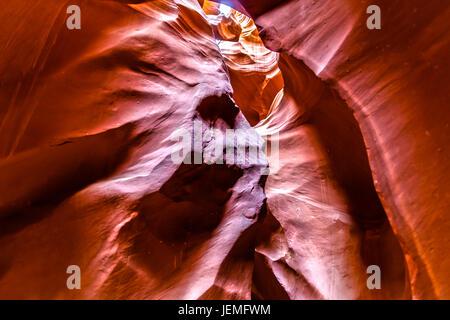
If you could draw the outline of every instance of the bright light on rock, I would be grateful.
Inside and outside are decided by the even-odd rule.
[[[229,18],[232,12],[232,10],[229,6],[222,4],[219,5],[219,10],[221,14],[228,18],[228,16]]]

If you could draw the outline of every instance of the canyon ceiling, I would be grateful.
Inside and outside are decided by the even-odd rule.
[[[289,0],[149,0],[0,0],[0,261],[0,299],[450,299],[450,147],[450,90],[450,2],[435,0]],[[181,151],[177,138],[180,131],[195,135],[197,123],[204,138],[209,133],[243,132],[260,137],[249,142],[250,147],[270,146],[264,156],[251,163],[226,158],[224,163],[173,162],[173,156]],[[186,156],[191,160],[217,147],[217,135],[198,141],[194,138]],[[366,25],[368,6],[375,4],[381,8],[382,29],[369,30]],[[81,289],[68,290],[66,269],[75,264],[81,272]],[[69,29],[66,23],[70,4],[81,8],[81,29]],[[381,289],[368,289],[367,266],[380,266]],[[239,138],[225,147],[239,154]]]

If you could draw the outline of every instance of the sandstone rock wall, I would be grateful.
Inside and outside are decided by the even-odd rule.
[[[282,70],[284,78],[295,78],[292,65],[305,63],[304,77],[321,78],[324,92],[335,92],[335,97],[326,109],[310,103],[311,96],[317,98],[320,94],[315,88],[305,93],[298,85],[292,89],[291,97],[301,109],[312,110],[307,122],[316,121],[315,112],[326,116],[318,122],[326,123],[327,114],[334,118],[332,126],[327,124],[320,134],[331,137],[345,121],[342,117],[357,125],[351,138],[338,141],[337,136],[328,140],[327,154],[336,161],[334,174],[346,180],[361,180],[344,182],[353,197],[359,198],[361,211],[354,217],[378,215],[369,211],[380,211],[368,198],[373,199],[373,193],[368,191],[367,197],[351,191],[362,187],[367,190],[370,180],[361,147],[365,150],[376,190],[406,260],[413,298],[449,298],[449,261],[445,257],[449,247],[449,189],[446,182],[449,177],[449,150],[445,146],[449,139],[448,53],[449,49],[449,5],[440,1],[396,1],[309,1],[298,0],[284,1],[275,5],[263,3],[258,10],[253,10],[258,2],[249,0],[240,2],[253,17],[266,47],[285,56],[290,66],[289,70]],[[382,11],[382,30],[368,30],[366,8],[376,3]],[[341,167],[346,173],[342,176],[339,167],[339,156],[344,162],[352,158],[363,168],[354,170],[352,166]],[[401,264],[398,260],[386,252],[384,254],[390,265]],[[380,251],[391,251],[386,243]],[[348,107],[353,116],[344,108]],[[271,201],[269,192],[269,210]]]
[[[192,134],[194,121],[200,122],[203,130],[214,128],[223,132],[228,128],[253,131],[231,98],[232,90],[226,68],[210,27],[198,2],[191,0],[164,0],[133,4],[123,1],[74,1],[82,10],[82,29],[69,31],[65,25],[67,1],[2,1],[0,19],[2,43],[0,69],[1,124],[0,197],[1,230],[0,235],[0,298],[42,298],[49,299],[84,298],[128,299],[195,298],[204,297],[250,299],[253,252],[251,248],[255,224],[263,213],[265,200],[261,171],[267,164],[264,159],[252,165],[175,164],[170,157],[181,148],[172,135],[182,130]],[[82,290],[68,290],[66,267],[78,264],[82,273]],[[212,141],[192,145],[191,154],[201,153]]]
[[[97,0],[55,1],[0,0],[0,215],[0,298],[17,299],[353,299],[426,299],[450,297],[449,220],[449,118],[448,68],[450,6],[441,0],[377,1],[382,13],[382,30],[368,30],[366,25],[368,1],[346,0],[229,0],[219,1],[240,11],[224,17],[217,4],[204,0]],[[267,138],[280,149],[252,163],[240,163],[226,158],[225,164],[194,161],[221,142],[211,132],[225,133],[231,129]],[[382,290],[368,290],[366,267],[377,264],[382,270]],[[67,30],[67,6],[77,4],[82,10],[81,30]],[[78,265],[82,273],[82,290],[67,290],[67,266]],[[188,133],[190,143],[184,164],[172,160],[184,150],[179,144],[180,133]],[[239,155],[239,138],[226,146]],[[262,139],[251,140],[252,147],[260,147]],[[202,139],[195,138],[199,123]]]

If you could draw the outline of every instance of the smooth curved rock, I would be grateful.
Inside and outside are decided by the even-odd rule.
[[[234,89],[233,97],[239,107],[252,126],[266,117],[276,96],[284,86],[282,75],[278,67],[279,54],[266,49],[260,38],[252,19],[241,13],[233,10],[228,16],[221,13],[216,3],[209,1],[205,1],[203,8],[214,28],[219,47],[229,71],[231,84]]]
[[[425,7],[421,1],[398,2],[377,1],[382,11],[382,30],[370,31],[365,26],[367,16],[366,9],[371,3],[364,1],[307,1],[299,0],[288,2],[255,19],[267,48],[281,51],[297,59],[302,60],[322,79],[330,82],[351,108],[361,129],[376,187],[392,227],[400,242],[407,262],[413,298],[448,298],[450,294],[449,272],[450,260],[444,258],[449,247],[448,231],[450,227],[448,216],[450,201],[448,184],[449,172],[449,150],[444,147],[449,139],[448,83],[449,75],[446,60],[450,48],[447,35],[450,6],[439,1],[429,1]],[[299,12],[300,16],[293,16],[291,12]]]
[[[352,111],[362,136],[375,186],[394,232],[401,245],[407,264],[413,298],[445,298],[449,296],[449,259],[443,259],[449,247],[447,232],[450,226],[447,217],[450,201],[447,183],[449,171],[449,154],[445,147],[449,137],[448,89],[449,78],[446,58],[449,48],[448,36],[449,6],[439,1],[431,1],[425,6],[419,1],[401,2],[377,1],[382,11],[382,30],[367,30],[366,25],[368,1],[317,1],[296,0],[283,2],[269,10],[264,4],[254,16],[261,36],[267,48],[284,53],[289,61],[296,60],[302,61],[324,82],[324,86],[336,89],[336,95],[341,96]],[[291,95],[300,109],[306,109],[308,118],[315,97],[320,97],[315,88],[305,93],[297,85]],[[291,68],[282,72],[286,83],[300,70]],[[295,210],[284,208],[282,215]],[[368,186],[367,173],[363,173],[366,181],[364,189]],[[290,111],[285,113],[291,118],[296,112]],[[277,120],[284,125],[287,118]],[[266,189],[271,189],[270,177]],[[339,148],[339,142],[334,141],[335,148]],[[269,190],[268,194],[270,210],[271,197]],[[252,7],[243,0],[244,7]],[[377,207],[367,206],[372,210]]]
[[[0,68],[1,100],[0,216],[2,220],[0,238],[0,297],[11,299],[31,299],[104,298],[108,299],[223,298],[250,299],[253,250],[248,247],[254,237],[254,227],[265,204],[261,171],[267,164],[263,161],[249,165],[233,164],[217,165],[173,163],[171,156],[181,148],[173,136],[177,131],[193,132],[194,122],[223,132],[230,128],[253,131],[231,98],[232,92],[227,72],[209,24],[197,1],[165,0],[133,4],[105,1],[82,2],[82,29],[70,32],[65,26],[65,1],[18,1],[2,5],[1,30],[14,30],[3,34]],[[82,275],[82,290],[68,290],[66,268],[74,264],[80,267]],[[208,144],[192,145],[191,154],[202,153]],[[224,269],[242,269],[239,273],[224,273]]]
[[[450,5],[439,0],[377,1],[382,13],[382,30],[368,30],[366,25],[368,1],[246,0],[216,0],[235,8],[237,12],[206,0],[108,0],[72,1],[82,9],[82,30],[67,30],[66,0],[3,1],[0,22],[0,56],[0,298],[17,299],[439,299],[450,298],[449,221],[449,121],[448,68]],[[231,129],[248,135],[249,149],[262,147],[262,137],[268,138],[270,176],[264,176],[268,164],[265,156],[252,163],[237,161],[243,146],[242,135],[225,146],[216,133],[224,135]],[[66,286],[68,265],[79,265],[82,275],[82,290],[69,290]],[[367,289],[368,265],[381,266],[381,290]],[[212,150],[225,152],[228,146],[233,156],[211,164],[206,156]]]

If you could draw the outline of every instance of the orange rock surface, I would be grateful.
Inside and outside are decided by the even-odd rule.
[[[439,1],[422,2],[418,1],[401,2],[377,1],[382,13],[382,30],[367,30],[366,25],[368,1],[298,1],[285,1],[275,7],[263,6],[252,14],[267,49],[281,52],[286,68],[281,68],[286,85],[285,96],[277,111],[266,120],[267,124],[292,140],[292,145],[303,150],[311,144],[332,163],[332,175],[346,191],[345,197],[356,210],[351,214],[363,232],[362,252],[368,252],[369,258],[363,258],[368,265],[375,259],[385,260],[387,266],[383,269],[396,276],[385,285],[393,287],[389,297],[436,298],[448,298],[450,293],[449,260],[445,258],[450,244],[448,235],[450,195],[447,183],[450,171],[449,152],[445,145],[449,140],[449,69],[447,61],[450,45],[448,34],[450,6]],[[294,155],[299,157],[300,151],[289,147],[279,158],[285,159],[284,169],[269,178],[266,185],[269,208],[280,222],[282,229],[292,228],[297,235],[298,229],[292,227],[292,217],[297,209],[290,203],[300,196],[315,199],[330,205],[333,200],[324,200],[329,194],[318,196],[312,187],[300,191],[298,182],[304,175],[292,180],[293,172],[301,171],[299,160],[293,159]],[[319,267],[310,264],[301,252],[293,247],[298,243],[292,240],[292,249],[300,256],[297,261],[287,264],[299,274],[307,274],[306,281],[316,292],[323,278]],[[383,210],[402,250],[394,249],[391,231],[384,231]],[[314,250],[323,251],[319,240],[305,249],[312,254],[311,260],[318,261]],[[327,288],[319,291],[324,297],[333,296],[333,283],[328,281]],[[250,13],[258,1],[249,0],[240,2]],[[303,146],[298,140],[306,129],[313,131]],[[365,297],[351,285],[350,295]],[[358,250],[345,250],[347,254],[359,258]],[[324,247],[336,252],[334,244],[326,241]],[[371,187],[372,183],[382,204],[381,209]],[[338,273],[341,280],[350,278],[341,269]],[[327,183],[327,179],[322,177],[313,185]],[[401,271],[403,259],[406,263],[406,272]],[[313,233],[321,230],[311,223]],[[286,180],[292,187],[285,193]],[[299,223],[305,224],[302,218],[293,219]],[[321,170],[312,169],[316,176]],[[298,117],[301,123],[292,124]],[[314,142],[316,134],[321,141]],[[271,264],[269,254],[264,255]],[[347,263],[353,259],[344,258]],[[292,290],[298,290],[294,284]]]
[[[382,30],[369,30],[366,25],[368,1],[244,0],[211,1],[181,0],[128,1],[110,0],[71,1],[82,9],[81,30],[67,30],[67,0],[3,1],[0,17],[0,145],[0,299],[446,299],[450,298],[450,238],[449,137],[449,37],[450,5],[438,0],[377,1],[382,13]],[[229,161],[221,163],[177,164],[172,155],[180,153],[177,132],[195,133],[196,124],[201,122],[203,135],[213,129],[224,134],[231,129],[267,137],[276,148],[252,164]],[[69,290],[66,285],[68,265],[81,267],[81,290]],[[367,266],[376,264],[381,270],[381,290],[367,289]],[[199,143],[193,139],[188,156],[194,159],[217,144],[212,137]],[[227,147],[239,154],[239,138]],[[251,147],[262,144],[251,140]]]
[[[93,298],[119,299],[208,298],[250,299],[253,250],[254,226],[264,209],[265,199],[260,171],[266,164],[252,166],[175,164],[170,157],[180,146],[170,138],[181,128],[192,133],[194,120],[219,130],[234,128],[252,130],[231,98],[232,90],[226,68],[205,15],[196,1],[156,1],[137,4],[127,4],[114,1],[92,1],[81,5],[83,24],[80,31],[69,31],[65,25],[65,1],[35,1],[31,7],[27,0],[7,4],[1,14],[2,30],[12,30],[2,34],[1,91],[2,106],[0,182],[0,210],[2,218],[0,268],[0,298],[88,299]],[[79,265],[82,277],[81,290],[68,290],[66,268],[70,265]],[[195,144],[191,152],[201,152]],[[20,24],[31,19],[34,24]]]

